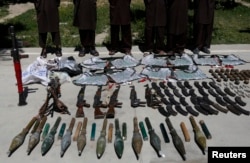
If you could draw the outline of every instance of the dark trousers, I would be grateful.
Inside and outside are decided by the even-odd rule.
[[[94,50],[95,46],[95,31],[93,30],[83,30],[79,29],[79,32],[81,44],[84,48],[93,48]]]
[[[187,38],[186,33],[185,33],[178,35],[168,33],[167,39],[167,43],[168,51],[184,51],[184,50],[186,46],[186,42]]]
[[[61,46],[61,42],[60,33],[58,32],[50,32],[52,40],[52,42],[56,47],[60,47]],[[43,48],[45,48],[47,43],[47,38],[48,32],[46,33],[39,33],[39,46]]]
[[[213,25],[211,24],[196,24],[194,27],[194,38],[195,48],[197,48],[202,49],[200,48],[205,47],[210,48],[212,37],[212,31]]]
[[[130,24],[128,25],[111,25],[111,50],[117,51],[121,50],[127,52],[131,50],[132,46],[132,39],[131,30],[131,26]],[[121,32],[121,42],[120,39],[120,30]]]
[[[146,51],[150,51],[155,49],[156,51],[165,50],[165,42],[164,44],[165,38],[165,29],[164,25],[163,27],[158,27],[146,26],[145,31],[146,50]]]

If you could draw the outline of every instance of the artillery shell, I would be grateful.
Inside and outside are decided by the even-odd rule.
[[[200,120],[200,122],[199,122],[204,133],[207,139],[211,139],[212,137],[212,136],[209,131],[204,121],[205,120]]]
[[[185,157],[186,153],[185,148],[183,142],[172,125],[172,124],[169,118],[167,117],[165,120],[170,131],[170,133],[172,137],[173,143],[176,149],[179,153],[184,161],[185,159],[186,161],[186,155]]]
[[[190,142],[190,136],[188,131],[184,122],[181,122],[180,125],[182,131],[186,142]]]
[[[95,140],[96,127],[96,123],[92,123],[91,136],[90,140],[93,141]]]
[[[202,150],[203,154],[205,154],[206,144],[206,138],[204,134],[200,131],[200,129],[197,124],[193,116],[191,116],[189,117],[191,124],[192,124],[195,136],[195,141],[201,150]]]
[[[139,131],[137,117],[134,117],[133,121],[134,123],[134,128],[132,140],[132,147],[136,155],[137,159],[139,159],[141,151],[143,144],[142,136],[141,135]]]
[[[63,123],[61,126],[61,127],[58,134],[58,139],[61,140],[64,134],[65,129],[66,127],[66,123]]]
[[[96,148],[96,154],[98,159],[100,159],[104,153],[106,146],[106,131],[107,121],[106,116],[103,122],[103,126],[99,137],[97,141]]]
[[[126,140],[127,138],[127,125],[124,121],[122,124],[122,134],[123,140]]]
[[[148,129],[148,132],[150,136],[150,143],[152,147],[153,147],[156,152],[159,158],[160,157],[165,157],[165,156],[161,151],[161,141],[158,135],[157,135],[152,127],[152,126],[148,117],[145,118],[146,125]]]
[[[160,123],[160,128],[164,139],[165,143],[169,143],[170,141],[168,134],[165,127],[163,123]]]
[[[86,145],[86,128],[88,119],[86,116],[83,121],[83,123],[81,131],[78,137],[77,142],[78,155],[81,156],[83,150]]]
[[[12,139],[8,152],[7,153],[9,158],[11,156],[13,152],[17,150],[23,143],[26,137],[26,136],[30,129],[36,121],[38,119],[35,117],[33,117],[26,127],[17,135]]]
[[[120,159],[122,156],[124,148],[124,144],[123,137],[122,138],[121,133],[119,125],[119,121],[116,117],[115,122],[115,131],[116,129],[115,134],[115,138],[114,145],[115,151],[117,155],[118,158]]]
[[[111,123],[109,124],[108,133],[108,143],[111,143],[112,142],[113,130],[113,123]]]
[[[81,129],[82,123],[80,120],[77,125],[77,127],[74,134],[73,139],[73,141],[77,141],[77,139],[79,135]]]
[[[143,122],[141,122],[143,121],[139,122],[139,126],[143,137],[143,140],[146,141],[148,140],[148,136]]]
[[[45,137],[46,137],[48,133],[50,128],[50,124],[48,123],[46,123],[41,137],[41,141],[43,141]]]

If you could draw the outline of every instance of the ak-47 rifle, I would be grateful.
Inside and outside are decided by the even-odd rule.
[[[26,100],[28,91],[28,89],[23,89],[22,78],[22,73],[20,61],[21,58],[28,58],[28,55],[20,55],[19,52],[18,46],[15,33],[14,26],[10,26],[9,28],[9,32],[11,36],[12,44],[11,55],[13,58],[14,67],[17,83],[18,90],[19,96],[19,101],[18,106],[22,106],[27,104]]]
[[[116,107],[121,108],[122,102],[119,102],[117,98],[118,98],[118,94],[120,89],[120,85],[118,85],[111,96],[110,99],[108,106],[108,110],[106,114],[106,118],[114,118],[115,112],[114,108]]]
[[[82,117],[86,116],[84,114],[83,107],[85,107],[89,108],[90,106],[90,104],[86,103],[86,100],[84,100],[85,88],[87,87],[85,86],[86,85],[82,86],[78,94],[77,98],[77,102],[76,107],[77,105],[76,117]]]
[[[93,108],[95,109],[94,114],[94,118],[97,119],[104,118],[105,114],[102,112],[100,108],[107,108],[107,105],[103,104],[103,102],[101,100],[102,86],[99,86],[95,94],[94,99]]]

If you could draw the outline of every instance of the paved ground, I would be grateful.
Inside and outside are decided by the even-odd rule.
[[[55,141],[49,152],[44,156],[41,155],[41,141],[28,157],[26,151],[30,134],[27,135],[23,145],[14,152],[10,158],[6,153],[9,148],[12,138],[17,135],[37,113],[44,102],[46,95],[46,88],[39,84],[33,84],[28,86],[29,89],[35,89],[35,93],[29,93],[27,99],[27,105],[23,106],[18,106],[18,96],[12,58],[8,55],[8,51],[2,51],[0,55],[0,97],[1,101],[0,106],[0,134],[1,132],[0,162],[10,163],[23,162],[29,163],[34,162],[40,163],[49,162],[57,162],[66,163],[70,162],[79,163],[83,161],[88,162],[133,163],[137,162],[152,163],[161,163],[165,162],[178,163],[183,162],[180,156],[175,149],[170,135],[170,143],[164,143],[159,124],[163,123],[169,133],[164,117],[157,110],[147,107],[141,107],[134,109],[130,107],[129,95],[130,91],[128,84],[122,86],[118,97],[119,101],[123,102],[122,108],[116,108],[115,118],[119,118],[120,122],[120,127],[123,122],[127,122],[127,140],[125,140],[125,146],[122,158],[118,159],[114,151],[114,140],[115,136],[113,131],[113,142],[107,144],[105,152],[101,159],[97,159],[95,152],[96,148],[96,141],[99,136],[103,120],[101,119],[94,119],[94,108],[85,108],[85,114],[88,118],[87,131],[87,144],[83,151],[82,156],[78,157],[76,142],[72,141],[71,145],[62,159],[60,156],[60,145],[61,141],[57,139],[57,132]],[[206,116],[201,114],[195,118],[197,122],[204,120],[208,127],[212,135],[212,139],[207,140],[207,146],[223,146],[227,147],[234,146],[250,146],[249,133],[250,135],[249,116],[245,115],[238,116],[229,112],[226,114],[221,112],[217,115],[210,115]],[[152,125],[161,140],[162,152],[167,156],[164,158],[158,158],[149,141],[143,141],[141,159],[137,161],[131,146],[131,141],[133,130],[133,116],[137,116],[139,121],[144,121],[145,117],[149,117]],[[170,120],[183,141],[184,139],[180,126],[181,121],[185,122],[191,138],[191,142],[184,142],[186,151],[187,163],[207,163],[207,152],[204,156],[194,141],[194,135],[191,124],[189,120],[190,115],[186,116],[179,114],[176,116],[171,116]],[[71,118],[75,116],[76,108],[76,98],[80,87],[70,83],[66,83],[61,86],[62,96],[60,99],[68,106],[71,115],[62,115],[55,112],[54,117],[48,117],[47,121],[52,126],[59,115],[62,119],[59,128],[62,123],[66,123],[66,128],[68,128]],[[234,54],[248,62],[250,61],[250,45],[213,45],[211,49],[213,54]],[[23,70],[39,56],[40,52],[40,48],[23,48],[24,53],[29,55],[29,58],[21,60]],[[91,56],[79,58],[72,48],[63,48],[63,52],[64,56],[73,56],[79,63]],[[86,101],[92,105],[96,86],[86,86]],[[136,87],[139,99],[144,100],[144,85],[150,82],[147,81],[143,83],[132,82]],[[91,125],[94,121],[97,125],[96,130],[96,140],[90,142]],[[133,53],[135,58],[139,59],[143,56],[137,47],[133,47]],[[102,57],[107,57],[107,50],[101,46],[97,48]],[[247,104],[244,109],[249,110],[250,105],[248,97],[242,98]],[[234,67],[240,69],[249,69],[249,64]],[[209,66],[202,66],[201,69],[208,75]],[[83,121],[83,118],[77,118],[76,123]],[[114,123],[114,119],[108,119],[108,123]],[[48,55],[48,58],[53,58],[55,55]],[[76,128],[75,123],[72,136],[73,136]]]

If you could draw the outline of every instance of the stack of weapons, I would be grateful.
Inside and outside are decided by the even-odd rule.
[[[59,112],[63,114],[69,114],[70,116],[70,112],[68,111],[68,107],[59,99],[61,96],[61,91],[60,89],[61,85],[58,77],[54,77],[56,78],[51,78],[47,88],[47,93],[45,101],[41,108],[39,110],[39,114],[38,116],[42,118],[44,116],[52,115],[50,116],[53,117],[53,115],[54,111]],[[49,104],[51,97],[53,100],[54,101],[50,104]]]
[[[95,111],[94,112],[94,118],[97,119],[103,119],[104,117],[109,118],[114,118],[115,116],[115,109],[116,107],[119,108],[121,107],[122,103],[118,101],[118,94],[120,89],[120,85],[116,85],[114,89],[111,89],[115,86],[111,86],[111,87],[107,89],[103,89],[103,87],[102,86],[98,86],[97,90],[94,96],[94,100],[93,105],[92,105]],[[89,108],[90,107],[90,103],[89,105],[84,98],[85,91],[86,85],[82,86],[77,96],[77,102],[76,107],[77,105],[76,117],[85,117],[83,107],[85,107]],[[108,91],[108,94],[105,101],[104,103],[101,99],[102,97],[102,93],[104,90]],[[108,109],[106,111],[102,110],[104,109]]]
[[[194,81],[192,85],[190,81],[177,81],[175,85],[171,82],[164,83],[166,82],[161,81],[158,86],[156,82],[151,82],[152,87],[149,87],[149,83],[145,85],[145,97],[147,101],[147,106],[158,110],[163,116],[167,117],[172,116],[176,116],[178,113],[184,116],[190,114],[197,117],[200,113],[204,115],[217,115],[219,112],[226,113],[229,111],[237,115],[246,114],[244,115],[249,115],[250,113],[249,111],[243,108],[246,104],[241,97],[231,92],[229,88],[225,88],[224,90],[215,83],[217,82],[209,81]],[[193,106],[185,100],[189,97],[191,102]]]

